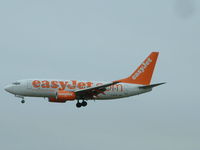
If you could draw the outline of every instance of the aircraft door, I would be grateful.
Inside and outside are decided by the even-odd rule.
[[[32,89],[32,87],[31,80],[27,80],[27,87],[28,89]]]

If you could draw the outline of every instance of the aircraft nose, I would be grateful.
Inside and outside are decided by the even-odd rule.
[[[6,86],[5,86],[4,90],[10,93],[12,93],[12,86],[8,85]]]

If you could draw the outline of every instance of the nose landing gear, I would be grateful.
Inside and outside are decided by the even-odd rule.
[[[23,96],[15,95],[15,97],[23,99],[21,101],[22,105],[23,103],[24,105],[25,101]]]
[[[21,101],[22,104],[26,103],[25,102],[24,97]]]

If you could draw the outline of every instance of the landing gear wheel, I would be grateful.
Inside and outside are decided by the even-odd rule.
[[[21,100],[21,103],[24,104],[25,102],[25,100]]]
[[[87,102],[85,101],[84,101],[80,104],[84,107],[87,106]]]
[[[76,105],[77,108],[79,108],[83,105],[81,103],[77,102]]]

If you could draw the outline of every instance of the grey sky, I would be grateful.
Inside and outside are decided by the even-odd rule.
[[[119,150],[123,149],[130,150],[134,149],[141,150],[200,150],[200,104],[199,79],[200,73],[199,68],[200,16],[200,2],[193,0],[167,0],[154,0],[150,1],[140,0],[136,1],[126,0],[121,1],[111,0],[79,0],[69,1],[59,0],[55,1],[39,0],[32,1],[24,0],[0,1],[0,49],[1,53],[0,58],[1,75],[0,86],[1,91],[0,112],[0,149],[9,150],[13,149],[20,150],[46,149],[50,150],[59,149],[72,149],[93,150],[112,149]],[[74,102],[63,104],[52,104],[43,99],[31,98],[26,99],[27,103],[23,106],[18,99],[4,91],[3,87],[7,84],[18,79],[35,78],[50,78],[96,80],[114,80],[128,76],[143,60],[151,51],[161,51],[153,78],[153,83],[166,81],[168,84],[154,89],[153,92],[138,96],[114,101],[91,101],[86,108],[77,109]]]

